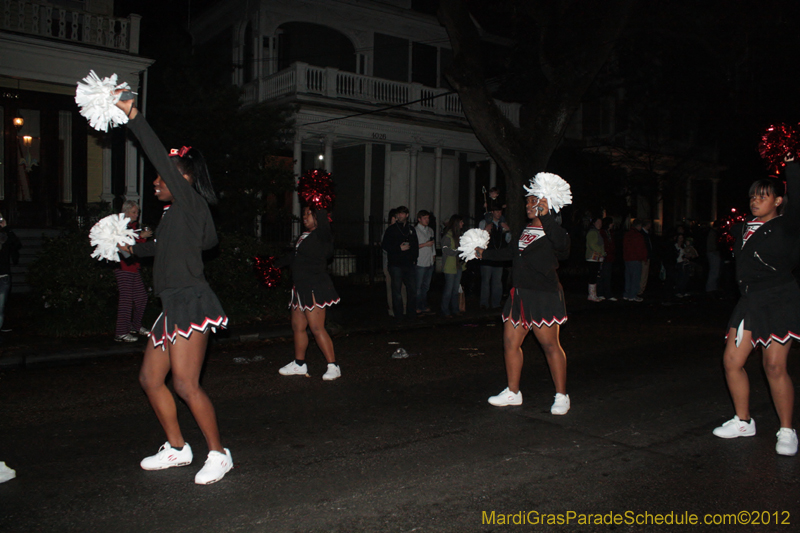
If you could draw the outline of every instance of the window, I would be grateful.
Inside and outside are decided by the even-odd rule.
[[[409,41],[405,39],[395,37],[378,33],[374,34],[374,56],[373,75],[377,77],[403,82],[408,82],[409,58]]]

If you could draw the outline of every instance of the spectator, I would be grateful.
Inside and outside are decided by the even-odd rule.
[[[642,302],[644,300],[637,295],[641,285],[641,277],[643,261],[647,260],[647,250],[644,236],[641,231],[643,223],[639,220],[633,220],[630,228],[625,234],[623,242],[623,258],[625,262],[625,287],[623,296],[626,301]]]
[[[612,282],[613,266],[615,259],[615,243],[613,238],[614,222],[612,217],[605,217],[602,221],[602,228],[600,232],[603,241],[605,256],[600,272],[600,277],[598,281],[597,294],[599,298],[603,298],[613,302],[617,301],[612,292]]]
[[[503,269],[503,261],[496,261],[482,260],[480,265],[481,275],[481,289],[480,304],[481,308],[499,308],[502,297],[503,287],[502,283]],[[478,226],[490,234],[490,240],[487,249],[497,250],[507,247],[511,237],[509,226],[503,220],[502,208],[496,205],[492,212],[490,221],[482,220]]]
[[[388,254],[386,250],[382,250],[382,262],[385,279],[387,298],[388,313],[390,317],[394,317],[394,314],[392,298],[392,293],[391,276],[388,267]],[[396,223],[396,208],[392,208],[388,213],[388,227]],[[405,314],[407,298],[405,285],[402,288],[403,311]]]
[[[425,210],[419,210],[417,217],[417,223],[416,227],[417,239],[419,243],[419,255],[417,260],[416,273],[416,293],[417,307],[416,312],[418,315],[431,312],[427,299],[434,267],[435,259],[435,242],[433,229],[429,227],[431,213]]]
[[[489,188],[489,196],[484,203],[485,214],[484,215],[484,219],[488,224],[492,219],[492,212],[497,209],[504,210],[506,206],[503,200],[500,196],[499,188],[495,187]],[[501,215],[501,222],[506,223],[505,217]]]
[[[116,342],[136,342],[139,335],[145,336],[149,335],[150,331],[141,325],[148,296],[140,274],[140,262],[136,256],[122,257],[118,267],[114,271],[117,283],[118,295],[118,304],[115,337]],[[129,220],[128,229],[138,230],[139,206],[135,201],[128,200],[123,203],[121,211]],[[146,229],[138,233],[135,243],[144,243],[152,235],[152,231]]]
[[[392,291],[392,299],[395,318],[401,321],[404,315],[403,310],[401,290],[402,285],[406,285],[407,295],[407,304],[405,314],[407,318],[416,318],[416,264],[419,253],[419,249],[416,231],[408,222],[409,211],[406,206],[397,207],[396,222],[388,227],[383,236],[382,247],[387,253],[388,267],[391,279]]]
[[[602,217],[593,217],[588,231],[586,237],[586,250],[585,257],[588,267],[588,301],[599,302],[605,298],[597,296],[597,285],[605,256],[604,243],[600,230],[602,227]]]
[[[453,214],[445,226],[442,241],[443,270],[445,283],[442,296],[441,311],[445,318],[450,318],[459,313],[459,287],[464,264],[459,257],[458,247],[464,223],[461,215]]]
[[[641,231],[644,237],[647,253],[647,258],[642,263],[642,272],[639,291],[637,295],[640,297],[644,294],[649,277],[650,266],[653,255],[653,246],[651,238],[652,223],[649,219],[642,222],[642,229]]]

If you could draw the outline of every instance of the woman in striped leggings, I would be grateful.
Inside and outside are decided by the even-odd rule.
[[[140,274],[140,264],[136,256],[128,256],[130,257],[121,259],[119,268],[114,271],[117,283],[119,298],[115,336],[115,342],[134,342],[138,340],[137,335],[149,336],[149,331],[142,326],[142,320],[147,300],[147,293]],[[128,225],[129,229],[138,229],[139,208],[136,202],[128,200],[123,203],[122,211],[130,220]],[[150,230],[139,232],[136,243],[144,242],[153,234]]]

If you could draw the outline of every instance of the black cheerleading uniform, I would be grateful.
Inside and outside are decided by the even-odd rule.
[[[333,254],[333,239],[327,210],[317,210],[316,214],[317,226],[314,230],[302,234],[295,245],[294,252],[275,261],[275,266],[280,267],[289,266],[292,270],[292,276],[294,284],[289,306],[294,309],[299,308],[303,311],[312,310],[315,305],[320,308],[337,304],[340,300],[327,271],[327,261]]]
[[[510,319],[515,328],[521,324],[526,328],[548,326],[564,323],[567,319],[563,290],[557,275],[558,261],[568,258],[570,246],[570,239],[568,234],[556,221],[553,215],[549,213],[539,217],[542,226],[526,226],[516,239],[512,240],[507,248],[483,250],[482,259],[494,261],[512,260],[513,287],[502,314],[504,322]]]
[[[727,331],[733,328],[739,331],[746,330],[751,332],[751,341],[754,348],[759,344],[767,348],[773,339],[782,345],[792,339],[800,340],[800,288],[792,273],[793,269],[798,265],[798,246],[800,242],[800,166],[795,162],[787,164],[785,174],[787,182],[787,204],[783,214],[759,225],[755,219],[733,226],[731,233],[735,239],[733,250],[736,261],[736,278],[741,297],[730,318]]]
[[[174,199],[172,204],[165,207],[161,220],[155,232],[155,240],[133,245],[131,250],[140,257],[154,256],[153,281],[156,295],[161,299],[163,311],[151,329],[151,337],[155,346],[164,346],[165,339],[174,344],[177,334],[188,338],[194,330],[204,333],[210,328],[215,333],[217,327],[226,328],[228,320],[219,301],[205,279],[202,252],[217,245],[218,239],[208,203],[180,173],[174,161],[171,161],[167,151],[140,112],[128,124],[128,128],[137,138],[146,155],[170,190]]]

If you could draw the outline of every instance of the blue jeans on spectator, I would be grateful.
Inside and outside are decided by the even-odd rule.
[[[389,266],[392,288],[392,300],[394,311],[394,315],[396,319],[403,319],[403,313],[402,286],[405,285],[407,295],[406,316],[410,318],[416,318],[416,289],[417,285],[416,278],[416,265],[412,265],[405,266]]]
[[[444,316],[452,316],[459,313],[459,290],[462,273],[461,268],[458,268],[456,274],[444,274],[444,278],[445,282],[442,297],[441,311]]]
[[[481,290],[480,303],[481,307],[488,307],[495,308],[499,307],[502,297],[502,283],[503,267],[481,265]]]
[[[417,312],[429,311],[428,298],[428,293],[430,286],[431,280],[434,270],[434,265],[426,267],[416,266],[416,279],[417,283],[416,288]]]
[[[642,261],[625,261],[625,281],[624,298],[631,300],[637,298],[638,292],[640,288],[642,268]]]
[[[0,277],[0,328],[1,330],[3,325],[4,319],[4,311],[7,298],[10,292],[11,284],[11,275],[8,275]]]

